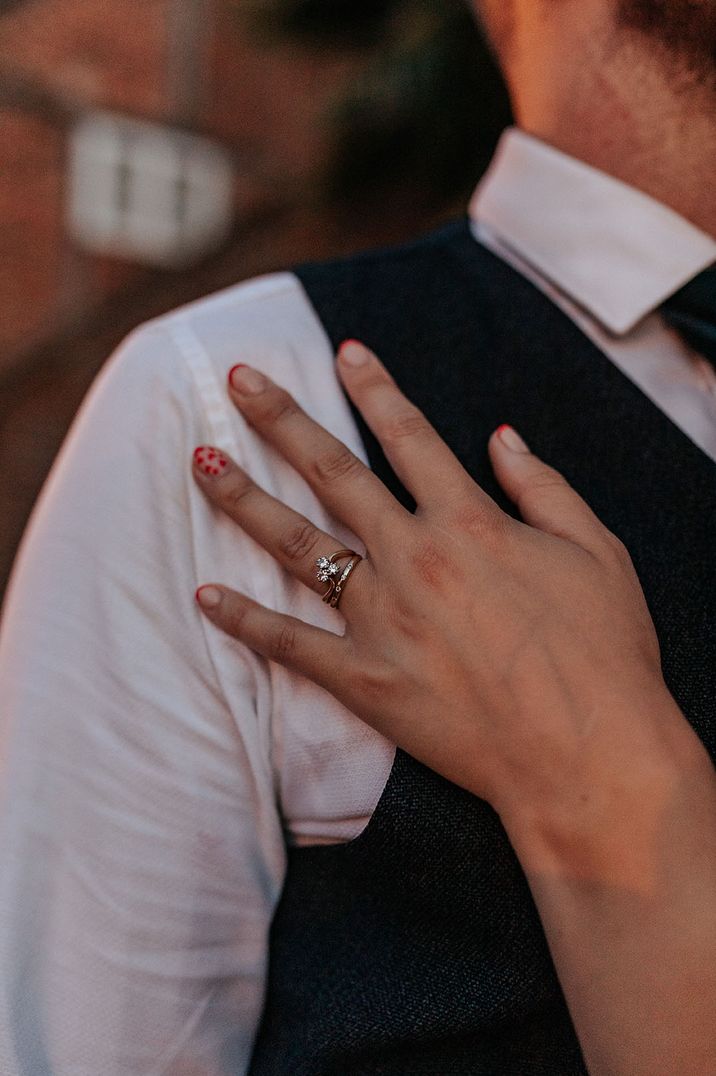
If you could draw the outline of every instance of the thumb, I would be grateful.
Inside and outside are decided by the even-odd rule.
[[[526,523],[548,533],[570,540],[588,549],[605,529],[603,525],[587,504],[560,473],[533,454],[520,436],[511,426],[503,425],[494,432],[489,441],[488,450],[495,474],[501,486],[518,508],[523,519]]]

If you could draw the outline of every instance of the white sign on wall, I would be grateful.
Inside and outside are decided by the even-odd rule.
[[[211,140],[177,129],[108,112],[92,112],[81,118],[70,133],[67,211],[67,225],[73,238],[87,250],[166,268],[189,264],[220,245],[230,228],[233,216],[234,172],[229,152]]]

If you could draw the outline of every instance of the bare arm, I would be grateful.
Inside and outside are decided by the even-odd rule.
[[[623,779],[608,782],[596,775],[593,780],[575,782],[573,800],[564,804],[559,814],[521,809],[503,815],[503,821],[526,874],[539,911],[556,968],[591,1076],[712,1076],[716,1071],[716,772],[705,750],[684,722],[683,735],[674,736],[669,753],[622,768]]]

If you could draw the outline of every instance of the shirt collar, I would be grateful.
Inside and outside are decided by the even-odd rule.
[[[640,191],[584,163],[513,127],[504,133],[489,170],[477,188],[470,203],[470,217],[489,228],[507,246],[616,335],[626,334],[668,297],[716,260],[716,240],[664,205]]]

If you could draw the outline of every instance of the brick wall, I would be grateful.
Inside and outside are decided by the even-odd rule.
[[[50,331],[54,312],[61,300],[64,236],[61,222],[63,142],[62,132],[40,116],[15,108],[0,108],[0,138],[3,148],[0,164],[0,355],[1,365],[21,346],[35,341]]]
[[[329,137],[324,117],[328,106],[362,62],[359,54],[324,53],[260,46],[238,17],[251,0],[28,0],[0,16],[0,336],[0,596],[29,512],[80,400],[108,354],[132,327],[177,305],[257,273],[366,246],[396,241],[430,223],[406,202],[380,220],[342,218],[316,202],[317,180]],[[65,215],[68,129],[75,117],[96,107],[192,129],[215,138],[232,152],[236,170],[234,190],[235,225],[223,248],[178,271],[158,270],[130,261],[87,253],[66,234]]]

